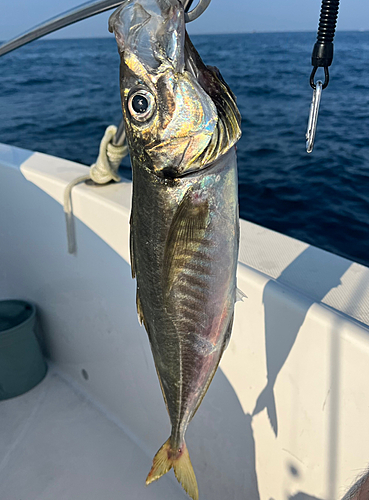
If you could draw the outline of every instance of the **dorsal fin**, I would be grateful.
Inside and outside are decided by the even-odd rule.
[[[132,278],[135,278],[136,274],[135,267],[134,246],[134,240],[132,228],[132,223],[133,217],[132,212],[131,210],[130,221],[130,258],[131,270]]]

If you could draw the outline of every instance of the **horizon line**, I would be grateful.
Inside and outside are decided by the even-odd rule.
[[[315,34],[316,36],[317,31],[307,30],[285,30],[263,31],[251,30],[253,31],[244,31],[240,32],[236,31],[232,32],[218,32],[196,33],[191,33],[190,36],[216,36],[239,35],[271,34],[306,33]],[[114,40],[114,36],[110,34],[95,36],[82,36],[74,37],[76,36],[66,37],[54,37],[52,33],[41,38],[35,40],[30,43],[41,41],[54,41],[61,40],[59,41],[72,40],[99,40],[110,39]],[[367,29],[338,29],[335,33],[365,33],[369,32],[369,28]],[[16,38],[17,37],[13,37],[6,40],[0,40],[0,46]]]
[[[220,32],[195,33],[191,33],[191,36],[197,36],[218,35],[220,36],[225,35],[264,34],[271,34],[294,33],[312,33],[316,34],[316,31],[308,30],[279,30],[267,31],[250,30],[252,31],[248,31]],[[52,40],[70,40],[93,39],[114,39],[113,35],[108,34],[106,35],[92,36],[64,37],[60,37],[54,38],[50,37],[45,40],[54,39]],[[362,33],[369,32],[369,28],[367,29],[337,29],[335,33],[345,33],[349,32],[354,33]],[[42,41],[47,37],[43,37],[34,41]],[[0,43],[5,43],[8,41],[0,41]]]

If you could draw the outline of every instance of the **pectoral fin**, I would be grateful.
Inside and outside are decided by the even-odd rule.
[[[196,198],[191,189],[190,189],[183,198],[173,218],[168,234],[164,252],[164,277],[166,285],[166,293],[169,293],[176,279],[184,268],[187,262],[191,260],[198,249],[202,244],[209,221],[209,206],[207,200],[200,200]]]

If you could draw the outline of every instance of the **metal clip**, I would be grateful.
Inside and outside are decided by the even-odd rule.
[[[182,0],[182,3],[184,7],[185,13],[185,22],[188,23],[193,21],[200,17],[208,7],[211,1],[212,0],[199,0],[198,4],[195,8],[190,11],[191,6],[193,2],[193,0]]]
[[[308,125],[306,135],[306,145],[307,153],[311,153],[313,151],[315,136],[316,134],[317,122],[322,91],[323,87],[323,83],[320,81],[316,81],[315,87],[311,104]]]

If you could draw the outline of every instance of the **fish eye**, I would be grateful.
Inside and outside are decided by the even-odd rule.
[[[154,98],[151,93],[143,89],[140,89],[135,92],[129,97],[128,102],[128,109],[132,117],[136,120],[141,122],[146,121],[151,117],[154,111]]]

